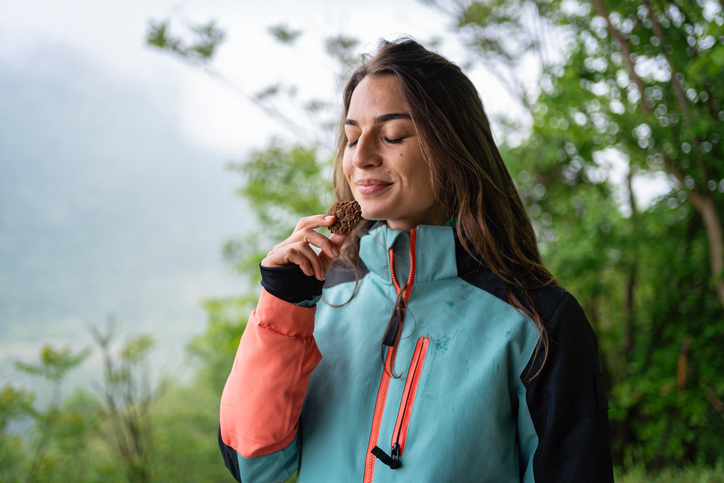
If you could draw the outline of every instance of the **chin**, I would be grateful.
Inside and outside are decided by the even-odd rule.
[[[365,207],[361,205],[362,218],[373,221],[383,221],[389,218],[384,214],[379,212],[379,210],[369,209],[365,209]]]

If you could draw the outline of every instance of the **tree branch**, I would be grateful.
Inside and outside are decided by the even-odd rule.
[[[670,55],[666,52],[664,38],[663,30],[656,17],[650,0],[643,0],[651,19],[653,33],[659,40],[659,46],[671,70],[671,82],[678,102],[683,114],[684,118],[687,122],[690,122],[691,116],[683,88],[676,76],[677,71],[671,59]]]
[[[621,33],[612,24],[607,10],[602,0],[593,0],[594,6],[598,14],[606,20],[607,29],[612,37],[619,43],[622,53],[626,63],[629,74],[637,86],[641,95],[642,103],[642,108],[645,114],[651,114],[651,109],[645,95],[645,87],[642,80],[635,71],[635,65],[631,57],[632,52],[626,40]]]

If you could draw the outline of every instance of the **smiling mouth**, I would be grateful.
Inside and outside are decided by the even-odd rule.
[[[356,182],[358,191],[363,195],[369,195],[374,194],[383,190],[387,188],[393,184],[391,183],[380,180],[374,179],[363,179]]]

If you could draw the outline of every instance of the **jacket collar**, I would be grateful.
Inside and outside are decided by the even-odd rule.
[[[456,259],[456,241],[453,227],[421,225],[414,229],[411,234],[389,228],[385,223],[378,223],[372,227],[368,233],[361,238],[360,245],[360,258],[368,269],[388,283],[392,284],[389,249],[394,249],[396,271],[399,263],[402,263],[406,271],[411,260],[415,265],[415,282],[422,282],[455,278],[458,274]],[[410,237],[414,238],[414,252],[411,259],[409,250],[410,242]]]

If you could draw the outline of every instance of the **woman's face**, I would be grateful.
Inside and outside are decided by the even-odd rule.
[[[370,220],[386,220],[389,227],[398,230],[408,231],[420,224],[441,225],[446,221],[443,208],[438,203],[431,181],[428,167],[423,157],[419,138],[408,109],[400,96],[396,79],[393,75],[369,75],[364,78],[354,90],[345,122],[346,146],[343,159],[343,170],[353,196],[360,204],[363,217]]]

